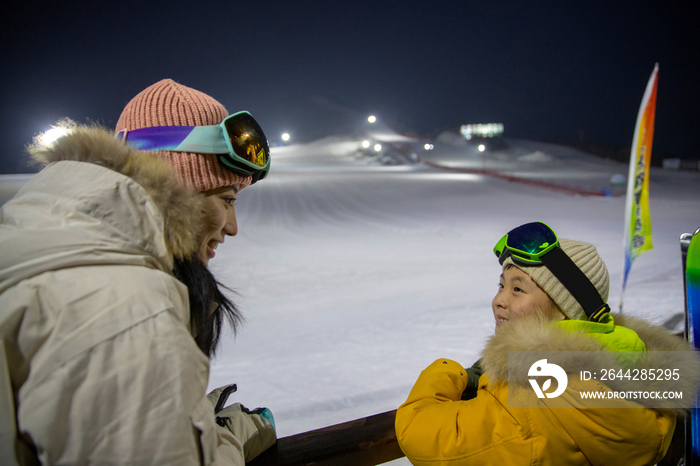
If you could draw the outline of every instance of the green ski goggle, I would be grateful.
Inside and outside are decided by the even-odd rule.
[[[494,248],[494,252],[499,259],[501,265],[510,256],[516,264],[527,266],[534,266],[543,265],[541,259],[542,257],[553,249],[559,246],[559,240],[555,232],[546,224],[539,222],[533,222],[518,227],[510,231],[500,239]]]
[[[124,130],[117,133],[117,137],[136,149],[150,151],[178,151],[211,154],[217,154],[220,163],[232,172],[245,177],[251,176],[253,183],[267,176],[270,166],[270,151],[268,141],[261,127],[248,111],[241,111],[226,117],[219,125],[205,126],[163,126],[142,128],[129,131]]]
[[[527,267],[545,266],[571,294],[582,307],[591,322],[601,322],[610,311],[610,306],[604,302],[594,285],[569,256],[561,249],[558,237],[552,228],[541,222],[535,222],[522,225],[510,231],[499,240],[493,250],[501,265],[510,256],[515,264]]]

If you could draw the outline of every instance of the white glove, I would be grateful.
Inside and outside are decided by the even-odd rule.
[[[207,397],[214,407],[217,425],[228,429],[243,445],[245,461],[249,462],[271,446],[276,442],[276,434],[274,418],[269,408],[257,408],[251,411],[239,403],[235,403],[225,408],[223,407],[230,394],[236,391],[236,385],[230,385],[213,390]]]

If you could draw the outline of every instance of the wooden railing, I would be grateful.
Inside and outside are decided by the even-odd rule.
[[[397,443],[394,425],[396,410],[387,412],[287,437],[280,438],[272,447],[248,464],[252,466],[298,466],[305,465],[324,466],[328,465],[341,466],[372,466],[403,457],[404,456]]]

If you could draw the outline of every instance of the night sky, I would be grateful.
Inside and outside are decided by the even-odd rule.
[[[169,78],[212,95],[231,112],[247,109],[257,118],[274,144],[285,130],[297,141],[305,142],[333,134],[348,134],[371,113],[400,133],[433,138],[445,130],[457,132],[462,123],[503,122],[507,136],[543,140],[563,139],[629,146],[643,92],[656,61],[660,64],[654,152],[665,157],[699,158],[698,124],[700,120],[700,15],[689,7],[693,2],[641,1],[548,2],[418,1],[269,1],[125,2],[80,1],[15,3],[16,13],[5,12],[0,20],[0,125],[2,133],[0,173],[31,172],[23,146],[62,117],[113,127],[124,105],[139,91],[162,78]]]

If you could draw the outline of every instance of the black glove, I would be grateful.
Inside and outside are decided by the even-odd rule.
[[[477,360],[470,368],[465,369],[468,375],[468,381],[467,386],[463,392],[461,400],[469,400],[475,398],[477,394],[479,386],[479,378],[484,372],[480,365],[481,360]]]

